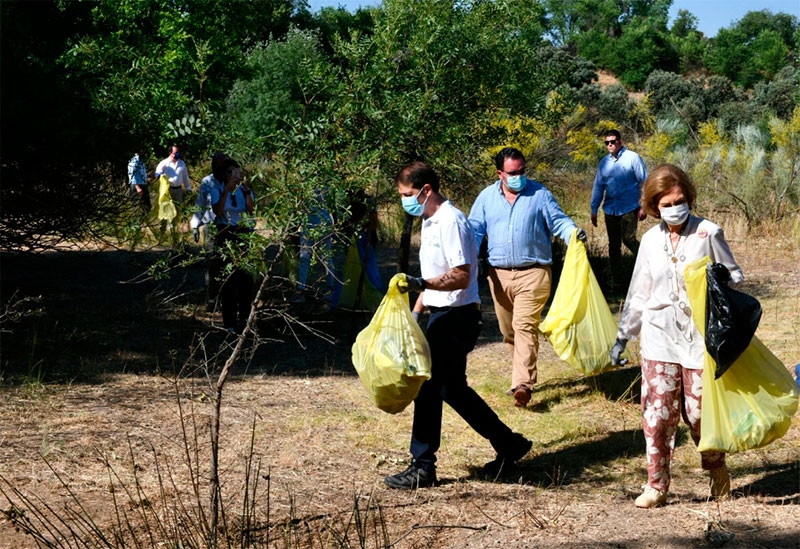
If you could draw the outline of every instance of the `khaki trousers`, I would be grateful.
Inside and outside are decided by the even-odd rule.
[[[524,385],[532,389],[537,377],[537,362],[539,346],[538,331],[542,311],[550,295],[551,285],[551,267],[543,265],[520,271],[505,270],[492,267],[489,271],[489,281],[498,323],[505,343],[509,349],[512,359],[512,378],[511,389]]]

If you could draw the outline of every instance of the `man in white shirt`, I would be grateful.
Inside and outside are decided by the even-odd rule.
[[[441,443],[442,406],[445,401],[480,435],[488,440],[497,453],[497,458],[484,466],[484,473],[494,478],[524,456],[532,447],[532,442],[509,428],[466,381],[467,354],[474,348],[481,328],[481,315],[477,276],[477,247],[474,234],[466,216],[439,193],[439,179],[435,172],[424,162],[415,162],[401,169],[396,181],[405,211],[411,215],[424,216],[419,254],[421,277],[407,277],[404,285],[397,285],[402,292],[415,291],[420,292],[413,309],[416,317],[426,308],[431,312],[426,335],[431,351],[431,378],[423,383],[415,400],[410,450],[413,459],[407,469],[397,474],[384,477],[385,484],[394,489],[415,489],[436,485],[436,454]]]
[[[191,192],[191,184],[189,179],[187,167],[181,158],[179,146],[172,144],[169,149],[170,153],[168,157],[163,160],[157,165],[155,176],[157,181],[163,173],[167,176],[170,186],[169,190],[172,200],[177,204],[181,203],[186,193]]]

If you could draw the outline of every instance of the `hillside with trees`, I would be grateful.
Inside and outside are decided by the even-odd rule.
[[[614,0],[514,0],[460,2],[394,0],[354,13],[328,7],[312,14],[301,0],[273,0],[261,2],[202,0],[179,3],[163,0],[53,2],[8,1],[2,4],[2,247],[9,250],[40,249],[64,239],[104,238],[126,213],[120,189],[127,158],[140,147],[154,166],[169,142],[180,141],[199,180],[213,151],[226,150],[246,163],[263,195],[297,195],[297,204],[310,204],[315,189],[330,188],[331,206],[357,188],[381,198],[396,167],[411,157],[426,157],[469,196],[487,171],[487,152],[500,143],[516,143],[537,160],[539,178],[554,180],[588,168],[603,153],[594,136],[608,126],[620,126],[651,164],[679,157],[690,170],[714,147],[724,146],[735,158],[737,150],[759,144],[759,158],[776,193],[768,198],[772,214],[798,210],[796,150],[800,28],[796,15],[753,11],[709,39],[697,30],[697,18],[683,10],[668,28],[669,0],[622,2]],[[596,82],[599,69],[616,75],[621,83],[603,87]],[[294,215],[294,203],[278,216]]]

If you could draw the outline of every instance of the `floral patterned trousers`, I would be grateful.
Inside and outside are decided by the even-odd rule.
[[[668,491],[671,477],[670,470],[675,444],[678,423],[681,416],[689,427],[692,438],[696,446],[700,439],[702,381],[702,369],[687,369],[678,364],[649,360],[642,357],[641,364],[642,372],[641,399],[643,418],[643,428],[646,444],[648,483],[651,487],[664,492]],[[715,469],[725,465],[725,454],[721,452],[701,452],[702,469],[707,470]]]

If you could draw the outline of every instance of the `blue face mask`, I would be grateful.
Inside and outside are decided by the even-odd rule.
[[[517,193],[526,187],[527,181],[526,175],[522,174],[523,175],[507,176],[506,185],[510,191]]]
[[[401,198],[403,207],[405,211],[409,214],[413,216],[421,216],[424,211],[424,207],[428,197],[420,204],[417,199],[422,190],[422,188],[416,195],[412,196],[405,196]]]

